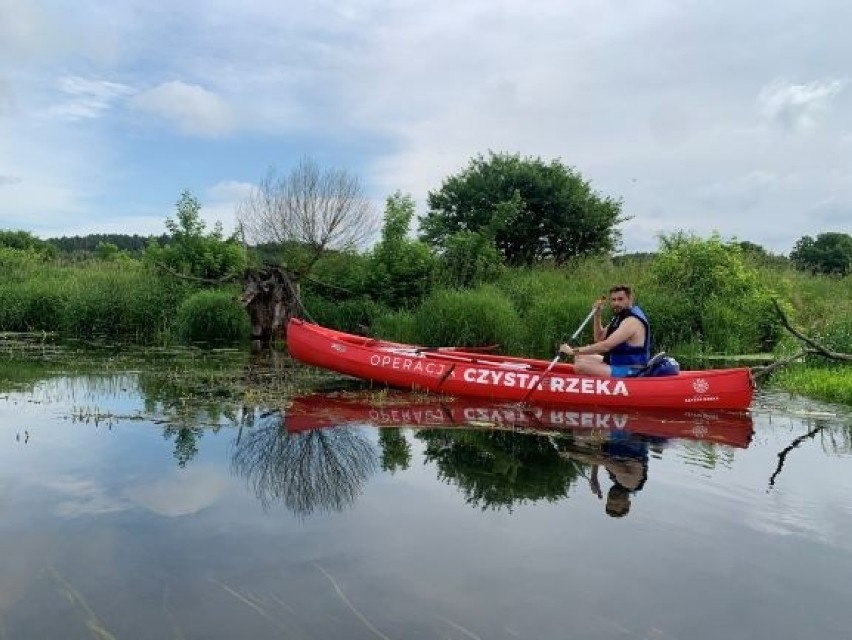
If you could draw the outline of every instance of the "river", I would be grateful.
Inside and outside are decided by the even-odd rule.
[[[760,392],[749,414],[613,412],[493,405],[338,387],[323,377],[303,376],[288,362],[258,364],[238,352],[191,352],[190,363],[168,351],[139,360],[118,346],[96,354],[43,347],[37,352],[7,349],[0,367],[0,638],[453,638],[691,638],[848,638],[852,624],[852,412],[847,408],[771,392]]]

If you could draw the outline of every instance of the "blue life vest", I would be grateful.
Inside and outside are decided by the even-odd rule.
[[[645,338],[643,346],[631,346],[625,342],[618,345],[605,355],[604,362],[612,366],[645,366],[651,357],[650,350],[651,338],[649,322],[640,307],[635,305],[613,317],[606,329],[606,337],[610,336],[620,325],[623,320],[631,316],[640,320],[645,328]]]

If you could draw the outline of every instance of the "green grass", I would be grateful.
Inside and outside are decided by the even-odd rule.
[[[152,272],[138,261],[124,260],[111,262],[93,261],[70,264],[43,261],[25,254],[10,257],[7,252],[0,252],[0,266],[10,269],[0,286],[0,331],[42,331],[57,332],[66,337],[90,338],[95,337],[120,338],[143,342],[157,342],[168,338],[181,302],[198,289],[182,281]]]
[[[852,405],[852,366],[847,366],[841,367],[830,367],[798,366],[785,369],[773,376],[772,385],[792,392],[828,401]]]

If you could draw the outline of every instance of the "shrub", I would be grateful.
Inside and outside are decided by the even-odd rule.
[[[508,298],[493,286],[485,286],[469,291],[447,290],[438,290],[425,299],[414,315],[415,325],[420,342],[429,345],[452,345],[475,346],[499,343],[507,352],[517,347],[521,330],[520,318]]]
[[[674,304],[685,304],[693,317],[689,325],[693,333],[692,339],[702,341],[708,350],[720,352],[743,352],[772,349],[780,337],[780,322],[772,311],[772,292],[760,283],[757,270],[746,265],[742,258],[740,245],[723,243],[717,234],[706,240],[681,233],[661,238],[662,249],[651,267],[660,294],[668,295]]]
[[[201,291],[190,296],[182,303],[178,311],[176,324],[179,336],[184,340],[217,343],[233,342],[246,337],[249,332],[249,322],[247,314],[231,294],[220,291]]]
[[[313,295],[305,295],[304,303],[313,320],[318,324],[350,333],[363,334],[371,329],[374,319],[388,312],[388,308],[379,303],[367,298],[339,301],[335,301]]]

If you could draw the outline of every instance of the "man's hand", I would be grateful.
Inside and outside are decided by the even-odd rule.
[[[570,345],[566,343],[562,343],[559,348],[559,352],[565,354],[569,356],[573,356],[574,354],[574,350]]]

